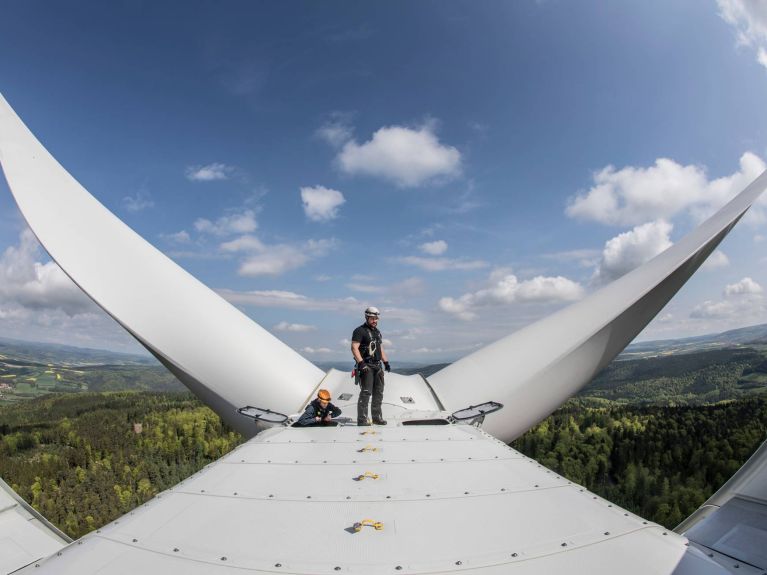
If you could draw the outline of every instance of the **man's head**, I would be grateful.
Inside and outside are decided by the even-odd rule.
[[[329,391],[325,389],[320,389],[317,396],[319,401],[323,408],[327,406],[331,399],[331,395]]]
[[[380,314],[378,308],[371,306],[366,309],[365,312],[366,323],[369,325],[374,326],[377,324]]]

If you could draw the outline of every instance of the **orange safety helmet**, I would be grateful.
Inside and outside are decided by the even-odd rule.
[[[331,395],[329,391],[325,389],[320,389],[318,393],[318,399],[326,401],[330,401],[331,397]]]

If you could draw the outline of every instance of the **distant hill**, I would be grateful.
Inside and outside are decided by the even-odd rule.
[[[619,360],[658,355],[673,355],[698,352],[713,349],[719,349],[750,345],[767,345],[767,324],[760,324],[719,333],[687,338],[639,342],[630,344],[618,357]]]
[[[85,348],[49,343],[30,342],[5,338],[0,338],[0,359],[7,358],[26,361],[32,363],[69,365],[73,366],[94,365],[157,365],[157,361],[152,356],[135,355],[96,349]]]
[[[686,404],[711,403],[767,393],[767,325],[757,325],[721,333],[689,338],[643,342],[632,344],[597,376],[578,396],[583,399],[595,402]],[[178,391],[186,389],[152,357],[44,343],[33,343],[0,338],[0,402],[11,402],[57,392],[141,390],[154,391]],[[418,373],[428,377],[450,364],[444,363],[421,366],[414,364],[394,362],[395,372],[407,375]],[[351,361],[317,364],[323,369],[351,370]]]

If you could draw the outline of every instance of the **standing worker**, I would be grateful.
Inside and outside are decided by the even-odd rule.
[[[365,311],[365,322],[354,330],[351,340],[351,350],[357,365],[357,369],[360,379],[360,390],[358,402],[358,410],[357,425],[362,426],[370,425],[368,418],[368,406],[372,393],[372,422],[376,425],[387,425],[382,415],[382,403],[384,387],[384,377],[383,370],[390,371],[390,367],[387,356],[383,347],[381,332],[377,328],[380,312],[376,307],[368,307]]]

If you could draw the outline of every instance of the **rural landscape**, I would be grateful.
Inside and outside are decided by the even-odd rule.
[[[243,440],[151,358],[0,339],[0,477],[69,536],[78,537],[114,519],[180,481],[237,446]],[[693,511],[729,478],[767,437],[767,324],[699,338],[633,344],[580,394],[514,442],[512,446],[555,471],[642,516],[672,528]],[[401,370],[431,374],[443,366],[436,365]]]

